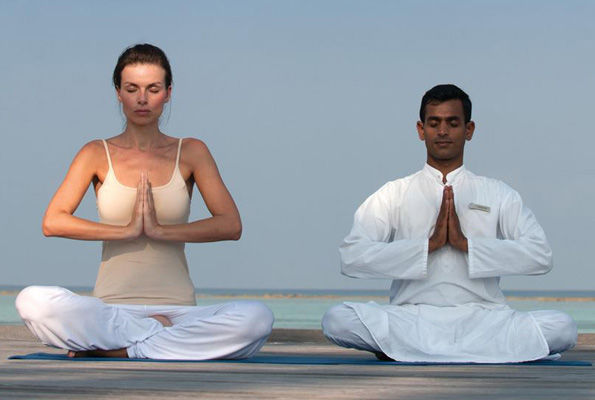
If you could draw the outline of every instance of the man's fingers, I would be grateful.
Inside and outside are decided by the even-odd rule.
[[[456,212],[454,204],[454,193],[452,187],[453,186],[446,186],[445,189],[445,195],[447,199],[448,212],[448,216],[456,214]]]
[[[448,213],[448,203],[447,205],[448,200],[448,196],[446,186],[443,190],[443,194],[440,208],[438,216],[438,219],[443,219],[447,217]]]

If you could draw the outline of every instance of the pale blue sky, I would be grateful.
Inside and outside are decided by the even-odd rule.
[[[473,102],[477,133],[467,147],[466,166],[476,173],[500,178],[518,190],[544,227],[554,250],[555,270],[543,277],[512,277],[502,280],[505,289],[594,289],[595,273],[590,253],[594,243],[595,168],[591,159],[595,141],[591,119],[595,86],[595,3],[587,1],[554,2],[548,1],[207,1],[185,2],[141,1],[15,1],[0,3],[0,72],[3,78],[0,114],[3,128],[0,164],[2,229],[0,243],[3,258],[1,284],[93,285],[99,261],[100,244],[44,238],[39,230],[42,213],[77,150],[89,140],[112,136],[122,131],[123,121],[109,80],[117,57],[126,46],[145,41],[163,47],[171,60],[174,77],[173,103],[162,129],[171,135],[200,137],[208,144],[241,211],[245,230],[240,242],[187,245],[191,275],[197,287],[350,289],[388,287],[388,281],[353,280],[340,275],[337,247],[351,226],[353,212],[364,199],[385,182],[421,169],[426,153],[414,130],[422,93],[437,83],[456,83],[469,93]],[[95,200],[90,191],[77,214],[95,219]],[[205,216],[205,210],[194,193],[193,217]]]

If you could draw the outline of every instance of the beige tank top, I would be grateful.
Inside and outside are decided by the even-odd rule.
[[[185,242],[156,241],[143,236],[135,240],[103,241],[102,258],[93,295],[107,303],[161,305],[196,305],[194,287],[189,275],[187,263],[184,251]],[[116,178],[110,156],[107,142],[103,140],[108,162],[109,169],[104,181],[97,193],[97,205],[100,221],[107,224],[124,226],[130,222],[136,198],[136,188],[123,185]],[[190,210],[190,198],[186,184],[179,170],[179,162],[182,142],[180,138],[173,174],[169,182],[165,185],[152,188],[158,223],[166,225],[187,223]]]

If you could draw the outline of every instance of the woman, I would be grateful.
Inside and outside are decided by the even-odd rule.
[[[102,258],[93,297],[77,295],[63,288],[32,286],[21,291],[16,301],[17,310],[31,331],[45,344],[70,350],[68,356],[99,356],[164,359],[250,358],[263,345],[271,331],[273,315],[263,303],[244,301],[197,308],[184,252],[185,242],[204,242],[240,239],[242,226],[238,211],[218,172],[216,165],[205,144],[197,139],[176,139],[159,131],[159,118],[171,95],[172,73],[166,56],[160,48],[147,44],[140,44],[126,49],[119,58],[113,74],[113,82],[127,122],[124,132],[107,140],[95,140],[85,145],[75,157],[63,182],[50,202],[43,221],[43,235],[85,240],[103,240]],[[73,215],[91,182],[95,188],[100,223],[82,219]],[[198,221],[188,222],[190,199],[195,183],[212,216]]]

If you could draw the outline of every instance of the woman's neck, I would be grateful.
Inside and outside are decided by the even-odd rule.
[[[145,125],[143,126],[128,124],[122,135],[122,137],[130,146],[144,151],[155,147],[163,135],[160,131],[157,125]]]

